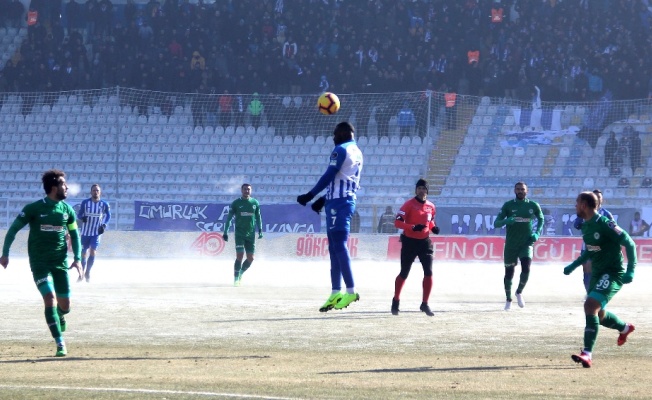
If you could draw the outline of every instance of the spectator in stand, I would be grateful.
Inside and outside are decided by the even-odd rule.
[[[410,136],[416,125],[416,119],[413,111],[409,106],[407,102],[405,102],[402,108],[399,112],[397,118],[397,124],[400,130],[400,137]]]
[[[233,111],[233,96],[230,95],[228,90],[224,90],[223,94],[221,94],[218,101],[219,105],[219,117],[220,125],[225,127],[231,124],[231,120]]]
[[[646,221],[641,218],[640,212],[636,211],[634,215],[634,219],[630,222],[630,236],[648,236],[648,232],[650,228],[650,226]]]
[[[636,174],[636,170],[641,166],[641,147],[642,145],[641,140],[637,131],[633,131],[631,139],[629,143],[629,149],[630,163],[633,173]]]
[[[394,226],[394,222],[397,215],[392,211],[392,206],[387,206],[385,212],[380,216],[377,231],[379,233],[397,233],[398,229]]]
[[[614,166],[614,160],[619,147],[619,143],[617,139],[614,131],[610,131],[610,135],[605,144],[604,151],[604,158],[605,156],[604,162],[606,167],[612,170]]]
[[[259,97],[259,93],[254,93],[251,101],[248,106],[247,110],[250,116],[251,120],[251,125],[256,128],[260,127],[261,119],[264,110],[264,106]]]

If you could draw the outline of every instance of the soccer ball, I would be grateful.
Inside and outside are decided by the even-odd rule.
[[[340,101],[338,97],[333,93],[329,92],[326,92],[319,96],[318,101],[318,108],[321,113],[327,115],[336,114],[340,107]]]

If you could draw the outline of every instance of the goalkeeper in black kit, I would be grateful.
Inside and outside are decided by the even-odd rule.
[[[401,270],[395,281],[395,291],[391,309],[392,315],[399,315],[399,305],[401,292],[415,258],[419,258],[424,271],[423,286],[423,295],[420,310],[430,316],[435,316],[428,304],[429,297],[432,289],[433,281],[432,275],[433,245],[429,237],[429,233],[439,234],[439,228],[435,223],[436,208],[434,204],[426,199],[429,188],[427,181],[419,179],[416,184],[414,197],[406,202],[399,210],[395,220],[395,227],[403,230],[401,237]]]

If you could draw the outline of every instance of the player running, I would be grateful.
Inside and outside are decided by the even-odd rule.
[[[598,335],[599,325],[620,331],[617,341],[617,346],[622,346],[627,340],[628,335],[635,331],[634,325],[624,322],[614,314],[606,310],[606,305],[620,290],[623,284],[627,284],[632,282],[637,261],[635,244],[628,234],[613,221],[598,213],[599,201],[597,196],[591,192],[581,192],[576,200],[576,208],[577,216],[583,219],[582,230],[582,235],[587,251],[582,253],[580,257],[564,268],[564,274],[569,275],[580,265],[587,260],[592,259],[592,273],[590,281],[590,290],[584,304],[586,319],[584,334],[584,347],[579,355],[571,355],[574,361],[582,364],[584,368],[590,368],[592,364],[592,352]],[[621,246],[625,246],[628,260],[626,271],[623,267],[623,258]]]
[[[591,258],[582,264],[583,268],[583,281],[586,292],[588,295],[590,286],[589,285],[591,277],[592,272]],[[593,192],[598,199],[598,213],[603,216],[607,217],[609,220],[614,221],[614,217],[609,211],[602,207],[603,202],[603,197],[602,192],[598,189],[594,189]],[[581,227],[584,221],[581,217],[577,217],[574,222],[574,228],[581,231]],[[585,242],[583,244],[582,249],[582,253],[587,251]]]
[[[74,258],[71,268],[75,268],[81,274],[81,246],[78,233],[75,213],[72,207],[63,200],[67,197],[67,188],[64,171],[54,169],[45,172],[42,177],[43,188],[47,195],[42,199],[25,206],[9,228],[5,237],[0,264],[6,269],[9,263],[9,251],[18,231],[29,224],[28,251],[29,261],[34,281],[44,300],[46,322],[57,346],[55,357],[62,357],[68,355],[63,335],[66,329],[66,321],[64,315],[70,312],[70,288],[68,270],[66,231],[70,233]]]
[[[321,197],[311,205],[312,209],[319,213],[325,205],[327,232],[331,268],[330,272],[332,291],[330,296],[320,309],[321,312],[345,308],[351,303],[359,300],[359,294],[355,292],[354,282],[349,251],[347,244],[350,231],[351,220],[356,206],[356,192],[359,188],[361,173],[363,165],[363,156],[354,139],[354,128],[349,122],[341,122],[334,128],[333,137],[335,147],[330,156],[329,167],[316,184],[310,191],[297,197],[297,202],[304,206],[323,190],[327,189],[326,195]],[[343,279],[346,286],[346,293],[341,293],[341,283]]]
[[[427,181],[420,179],[416,182],[415,196],[403,204],[395,219],[395,227],[403,230],[401,237],[401,270],[395,281],[395,292],[392,301],[391,311],[393,315],[399,315],[399,305],[401,292],[415,258],[418,257],[422,265],[424,273],[422,302],[419,309],[429,316],[435,316],[428,304],[433,282],[432,273],[433,251],[433,244],[429,237],[429,232],[439,235],[440,229],[435,223],[436,208],[434,204],[426,199],[429,188]]]
[[[256,227],[259,233],[257,239],[263,239],[262,222],[259,202],[255,199],[251,197],[252,187],[249,183],[244,183],[241,187],[241,192],[242,196],[231,203],[227,217],[224,226],[223,238],[225,242],[228,241],[228,233],[232,219],[235,217],[235,239],[236,259],[234,265],[234,286],[240,286],[243,273],[249,269],[254,260],[255,248],[255,235]],[[246,261],[242,261],[246,251]]]
[[[101,238],[111,217],[110,208],[109,204],[101,199],[101,187],[97,184],[91,185],[91,197],[82,201],[78,212],[77,219],[83,221],[80,229],[82,248],[82,266],[86,282],[90,282],[90,273],[94,263],[97,250],[100,244]],[[83,279],[81,275],[76,282],[81,282]],[[87,259],[87,252],[90,247],[90,254]]]
[[[522,182],[517,182],[514,188],[516,198],[504,203],[493,225],[497,228],[507,225],[504,249],[504,264],[505,268],[504,287],[506,296],[505,311],[510,310],[512,301],[511,292],[512,282],[516,266],[519,260],[521,264],[521,273],[518,287],[516,291],[516,296],[519,307],[523,308],[525,304],[522,292],[528,281],[533,252],[533,245],[541,235],[544,225],[544,217],[539,204],[526,198],[528,191],[527,185]],[[533,232],[533,221],[535,217],[538,221],[536,232]]]

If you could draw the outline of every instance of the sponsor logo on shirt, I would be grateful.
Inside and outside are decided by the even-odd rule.
[[[240,212],[240,215],[244,217],[247,217],[254,216],[254,213],[248,212]]]
[[[601,251],[601,247],[600,246],[588,245],[587,243],[586,249],[591,252],[596,252]]]
[[[46,232],[59,232],[64,231],[64,227],[63,226],[45,225],[41,225],[40,228],[41,231]]]

